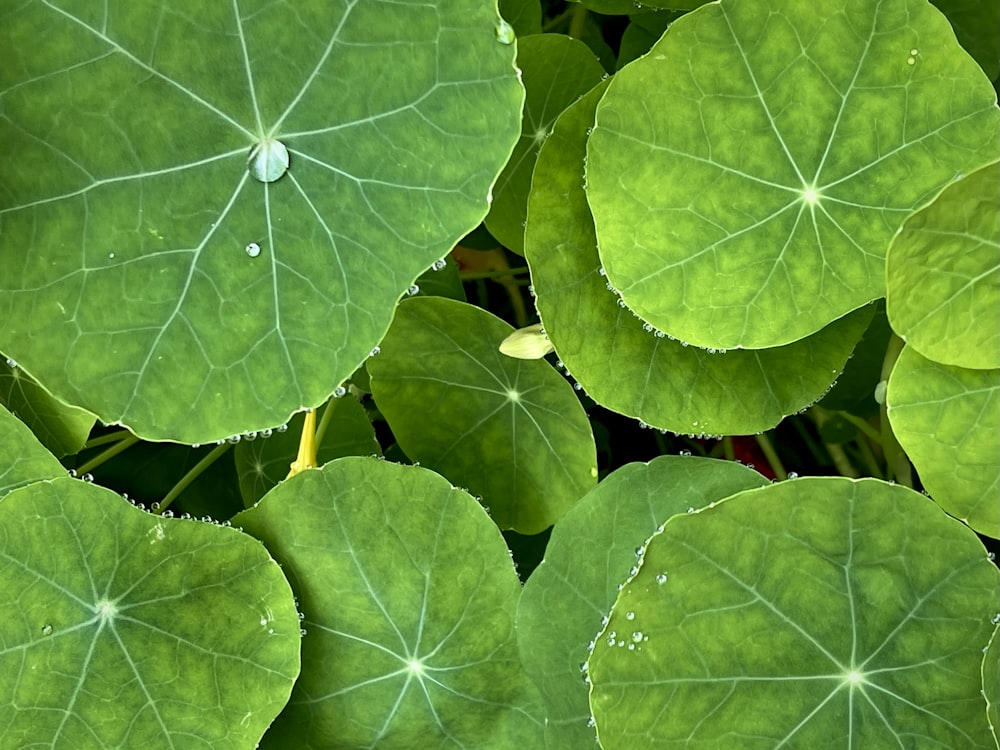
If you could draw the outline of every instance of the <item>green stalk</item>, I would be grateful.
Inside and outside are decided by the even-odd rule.
[[[84,445],[82,449],[87,450],[111,443],[115,443],[125,439],[133,433],[123,429],[117,431],[89,439]]]
[[[460,278],[463,282],[468,281],[500,278],[500,277],[512,275],[526,274],[530,271],[528,267],[518,267],[511,269],[497,269],[489,271],[473,272],[466,272],[460,273]]]
[[[171,489],[153,513],[162,514],[179,495],[203,472],[231,448],[232,444],[228,442],[218,445],[182,477]]]
[[[753,436],[765,456],[777,480],[784,480],[788,478],[787,473],[779,457],[770,440],[765,433]]]
[[[913,483],[910,464],[907,457],[895,437],[888,418],[886,400],[884,395],[880,404],[881,442],[887,465],[886,477],[908,487],[913,487]],[[903,340],[894,333],[890,339],[882,366],[881,375],[882,382],[887,382],[904,345]]]
[[[76,471],[81,475],[90,472],[94,469],[130,447],[140,442],[139,438],[126,431],[125,436],[118,439],[116,443],[88,461],[77,467]],[[94,440],[92,445],[99,445],[110,441],[97,442],[100,438]],[[88,440],[88,447],[93,447]]]

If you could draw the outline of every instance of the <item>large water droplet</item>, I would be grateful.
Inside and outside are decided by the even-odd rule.
[[[245,247],[245,251],[249,257],[254,258],[258,257],[261,252],[261,248],[259,244],[255,242],[249,242]]]
[[[288,169],[290,161],[287,149],[281,142],[273,139],[265,139],[254,146],[250,153],[248,160],[248,169],[252,176],[262,182],[273,182],[280,178]]]
[[[497,41],[506,45],[512,44],[516,38],[516,34],[512,26],[503,19],[500,19],[495,28],[495,33]]]

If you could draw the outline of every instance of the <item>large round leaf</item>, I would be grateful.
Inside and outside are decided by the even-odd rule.
[[[294,410],[320,403],[357,368],[388,328],[394,304],[414,279],[482,219],[488,193],[517,138],[522,91],[513,65],[514,47],[501,31],[495,2],[445,0],[433,3],[308,0],[291,4],[250,1],[203,4],[189,14],[168,1],[65,8],[47,2],[7,5],[0,20],[0,141],[11,158],[0,179],[4,274],[0,280],[0,347],[61,398],[88,408],[106,422],[124,422],[146,437],[200,443],[284,422]]]
[[[538,533],[554,523],[567,509],[596,484],[598,474],[595,442],[586,414],[571,386],[546,361],[515,359],[499,353],[498,346],[513,330],[507,323],[474,306],[444,299],[418,298],[401,303],[380,355],[368,362],[373,395],[406,455],[481,496],[500,528],[512,528],[526,534]]]
[[[348,457],[300,474],[275,488],[256,506],[233,519],[265,542],[288,572],[304,612],[303,671],[288,706],[266,738],[266,747],[311,748],[483,748],[511,718],[511,705],[522,698],[524,684],[514,637],[514,615],[520,586],[500,532],[475,500],[426,468],[396,465],[379,459]]]
[[[259,542],[230,528],[146,514],[104,488],[64,477],[19,488],[0,500],[0,608],[6,615],[0,628],[0,724],[4,748],[49,747],[56,749],[151,748],[243,749],[254,746],[287,700],[299,668],[299,627],[292,593],[282,573]]]
[[[956,175],[995,160],[1000,142],[995,92],[976,63],[958,45],[946,19],[925,0],[866,2],[794,0],[724,0],[703,6],[675,22],[649,54],[617,73],[597,111],[596,124],[588,146],[588,195],[595,219],[601,257],[609,278],[631,308],[657,329],[702,347],[768,348],[798,340],[885,293],[884,258],[889,240],[908,213],[925,202]]]
[[[754,748],[984,748],[992,744],[981,689],[980,664],[996,615],[1000,575],[975,535],[917,492],[877,481],[810,477],[743,492],[699,513],[674,517],[647,545],[639,573],[627,581],[590,659],[591,702],[602,747],[608,750],[702,747],[743,749]]]
[[[943,508],[981,533],[1000,539],[1000,389],[1000,370],[973,370],[941,364],[925,358],[907,345],[900,354],[891,373],[886,394],[887,412],[894,434],[917,470],[924,487]]]
[[[629,464],[613,472],[563,517],[553,530],[542,561],[525,584],[517,612],[519,651],[526,670],[540,689],[546,705],[547,733],[555,748],[585,747],[593,741],[593,729],[588,727],[589,710],[586,685],[581,678],[580,666],[588,657],[588,645],[614,603],[620,583],[636,563],[636,549],[642,546],[662,520],[691,507],[699,508],[735,493],[767,484],[766,478],[737,463],[690,457],[662,456],[646,464]]]
[[[868,308],[851,314],[802,341],[769,350],[710,352],[661,336],[620,306],[601,273],[594,228],[582,183],[587,133],[593,122],[594,109],[605,87],[603,83],[566,110],[559,118],[536,163],[525,234],[525,255],[531,269],[537,307],[546,331],[563,363],[591,397],[606,407],[641,420],[653,426],[684,434],[748,434],[763,431],[819,399],[839,374],[872,315]]]
[[[908,218],[892,241],[887,258],[887,312],[894,331],[923,356],[945,364],[978,369],[1000,369],[1000,328],[995,321],[1000,305],[1000,204],[997,199],[997,186],[1000,182],[1000,161],[951,184],[931,203]]]

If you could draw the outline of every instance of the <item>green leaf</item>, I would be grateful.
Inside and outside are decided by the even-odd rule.
[[[918,493],[872,479],[804,478],[741,493],[700,512],[673,518],[647,545],[639,573],[627,581],[589,661],[591,704],[604,750],[700,747],[753,748],[984,748],[992,742],[980,692],[982,651],[993,629],[1000,575],[975,535]]]
[[[1000,625],[994,629],[988,646],[984,651],[982,663],[982,676],[983,694],[987,703],[987,714],[994,738],[1000,747]]]
[[[299,626],[291,590],[281,571],[258,542],[230,528],[153,516],[137,509],[108,490],[64,477],[19,488],[0,500],[0,608],[9,615],[0,628],[0,717],[5,747],[95,748],[132,747],[253,748],[288,698],[299,667]]]
[[[911,347],[906,345],[897,360],[889,379],[886,397],[889,418],[894,434],[916,469],[925,488],[946,511],[967,523],[978,532],[1000,539],[1000,421],[1000,370],[972,370],[945,365],[926,359]]]
[[[885,293],[884,260],[888,242],[905,217],[955,177],[996,159],[1000,141],[1000,119],[995,92],[977,65],[957,43],[945,18],[924,0],[888,0],[879,3],[815,2],[808,0],[723,0],[703,6],[679,19],[646,56],[617,73],[597,110],[596,123],[588,144],[588,191],[604,268],[630,308],[658,330],[705,348],[768,348],[799,340]]]
[[[29,427],[43,445],[57,457],[61,457],[76,453],[83,447],[95,423],[94,415],[82,410],[62,403],[53,397],[18,366],[14,360],[7,358],[8,369],[0,366],[0,403],[13,413]]]
[[[1000,205],[997,200],[997,186],[1000,182],[1000,161],[950,184],[932,202],[909,217],[893,239],[887,257],[887,313],[895,332],[923,356],[944,364],[976,369],[1000,369],[1000,326],[995,325],[996,314],[1000,307]]]
[[[989,79],[996,80],[1000,72],[1000,36],[996,33],[1000,25],[1000,4],[985,0],[934,0],[934,4],[947,16],[959,41],[981,66]]]
[[[593,730],[587,726],[589,714],[586,685],[581,679],[580,665],[589,657],[587,644],[599,630],[602,618],[609,613],[618,593],[617,586],[636,562],[636,553],[662,520],[693,507],[699,508],[738,492],[767,484],[767,480],[754,471],[736,463],[690,457],[662,456],[646,464],[630,463],[609,475],[558,522],[546,547],[545,558],[525,584],[517,612],[518,642],[523,665],[545,697],[550,737],[561,739],[554,747],[585,747],[593,741]]]
[[[41,2],[9,6],[1,18],[0,139],[16,157],[4,168],[0,191],[5,271],[0,282],[0,346],[62,400],[81,405],[106,422],[123,422],[143,437],[202,443],[285,421],[293,411],[320,403],[358,367],[389,326],[394,304],[417,277],[485,216],[487,194],[517,138],[522,91],[514,67],[514,46],[501,39],[496,4],[465,0],[433,4],[311,0],[290,6],[256,0],[245,4],[213,3],[186,14],[167,1],[68,10]]]
[[[763,431],[819,399],[838,375],[872,315],[869,309],[854,312],[804,340],[779,348],[754,351],[709,352],[658,335],[620,306],[601,275],[594,230],[582,181],[586,134],[604,84],[564,111],[539,155],[529,202],[525,252],[530,268],[539,312],[546,331],[563,363],[593,399],[605,406],[659,428],[685,434],[747,434]]]
[[[570,385],[544,360],[523,360],[502,356],[497,347],[513,330],[507,323],[476,307],[440,298],[407,299],[399,306],[393,325],[383,342],[381,354],[368,363],[374,398],[406,455],[482,497],[497,525],[529,534],[540,532],[555,522],[576,501],[597,483],[596,447],[586,415]]]
[[[289,704],[265,739],[265,748],[483,748],[498,726],[510,720],[511,706],[523,697],[525,680],[516,651],[514,620],[519,584],[502,537],[483,509],[470,497],[427,469],[350,456],[300,474],[274,488],[258,505],[233,519],[266,544],[289,574],[304,612],[303,670]]]
[[[834,410],[842,410],[864,417],[875,416],[879,411],[879,406],[874,397],[875,388],[882,378],[882,368],[888,345],[893,333],[887,318],[883,301],[879,301],[868,327],[854,348],[849,360],[833,386],[820,402],[821,407]]]
[[[11,490],[38,480],[65,476],[65,470],[52,454],[41,445],[36,437],[25,424],[0,404],[0,498]]]
[[[518,37],[542,33],[541,18],[542,14],[539,0],[499,0],[499,10],[502,17],[508,22]]]
[[[250,507],[287,476],[292,462],[296,459],[305,415],[301,413],[294,416],[285,430],[272,432],[264,438],[251,441],[242,440],[235,448],[235,464],[239,477],[239,487],[246,507]],[[355,398],[345,395],[331,400],[318,418],[320,423],[326,422],[326,427],[317,444],[317,459],[321,465],[339,457],[350,455],[368,456],[380,454],[381,450],[364,409]],[[326,410],[332,410],[330,417],[326,417]]]
[[[531,181],[532,171],[539,148],[546,138],[553,122],[566,107],[600,81],[605,72],[591,50],[580,41],[564,35],[547,34],[519,38],[517,60],[526,92],[521,135],[493,190],[492,204],[484,222],[490,233],[506,247],[522,254],[526,203]]]

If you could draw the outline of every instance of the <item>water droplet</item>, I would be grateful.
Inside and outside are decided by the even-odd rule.
[[[249,441],[254,441],[258,437],[258,433],[255,431],[251,431],[243,434],[243,439]]]
[[[596,727],[596,721],[594,717],[590,716],[587,722],[587,727],[592,728]]]
[[[644,637],[642,631],[634,631],[631,636],[633,643],[638,643],[642,642]]]
[[[381,350],[379,346],[375,346],[371,351],[369,355],[369,357],[374,357],[378,355],[381,351]]]
[[[51,635],[53,631],[53,627],[49,624],[44,624],[41,630],[42,635],[45,636]]]
[[[270,437],[273,433],[272,428],[266,428],[261,430],[259,434],[260,437],[265,439]]]
[[[282,424],[275,428],[277,432],[281,433],[286,432],[288,428],[288,424]]]
[[[305,617],[304,613],[302,612],[298,612],[298,618],[300,622],[304,621]]]
[[[508,45],[513,43],[516,38],[516,34],[512,26],[503,19],[500,19],[495,28],[495,34],[496,38],[501,44]]]
[[[798,476],[797,472],[791,471],[787,473],[787,478],[789,479],[793,479],[798,478]]]
[[[626,620],[631,621],[635,619],[635,613],[632,611],[630,611],[626,613],[625,618]]]
[[[174,513],[172,510],[168,509],[161,514],[163,518],[172,518],[174,517]]]
[[[578,382],[573,385],[574,389],[578,391],[582,391],[583,388],[582,385]]]
[[[280,178],[288,169],[290,162],[289,154],[285,146],[279,141],[272,139],[266,139],[256,144],[251,150],[248,159],[248,170],[255,179],[262,182],[273,182]]]
[[[307,630],[305,628],[301,628],[300,630],[300,634],[301,636],[305,636],[307,634]]]
[[[990,551],[989,553],[988,551],[988,559],[993,562],[996,558],[996,556],[994,552]]]
[[[83,474],[81,478],[84,482],[92,483],[94,480],[94,478],[92,474],[88,472],[88,473]]]
[[[692,452],[689,450],[682,450],[678,452],[680,456],[691,456]]]
[[[407,290],[406,294],[409,296],[414,296],[419,293],[420,289],[418,284],[412,284]]]
[[[667,579],[667,573],[661,573],[656,575],[655,579],[658,585],[662,585],[666,583]]]
[[[689,514],[690,514],[694,513],[695,509],[693,507],[689,507],[686,512]]]
[[[993,625],[1000,624],[1000,612],[993,617],[991,621]]]
[[[439,271],[444,269],[447,265],[446,259],[439,259],[433,263],[431,267],[433,271]]]
[[[227,441],[232,444],[238,444],[241,440],[241,435],[235,434],[228,437]]]
[[[75,478],[77,477],[77,473],[76,470],[71,468],[67,472],[70,477]]]
[[[150,507],[151,510],[155,512],[158,511],[161,506],[159,502],[153,502]]]
[[[13,369],[18,367],[17,363],[13,358],[7,357],[5,361],[8,366]]]
[[[261,249],[259,244],[255,242],[251,242],[246,245],[245,250],[248,256],[252,258],[255,258],[259,256],[261,252]]]

